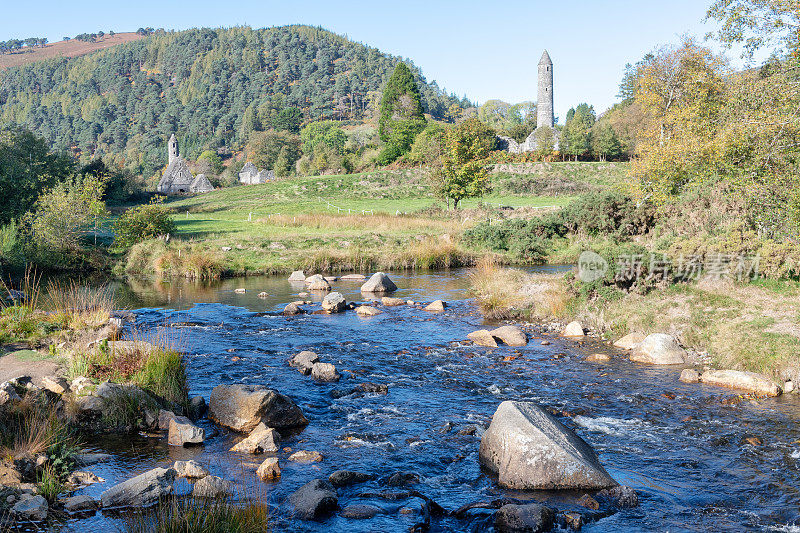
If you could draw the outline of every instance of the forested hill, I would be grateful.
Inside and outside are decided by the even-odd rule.
[[[286,26],[256,30],[245,27],[164,32],[78,58],[54,58],[0,72],[0,125],[20,124],[45,137],[54,147],[70,149],[86,157],[112,154],[130,170],[149,175],[166,162],[165,141],[172,132],[178,133],[182,154],[193,156],[203,147],[238,149],[244,144],[250,131],[268,127],[283,109],[294,107],[301,109],[306,121],[319,118],[360,120],[370,113],[382,84],[391,74],[399,58],[317,27]],[[424,109],[436,118],[444,118],[452,104],[462,104],[458,98],[446,95],[435,83],[426,83],[418,69],[413,69],[420,86]]]

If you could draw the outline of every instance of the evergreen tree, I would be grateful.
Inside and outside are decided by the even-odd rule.
[[[419,90],[410,69],[401,61],[384,87],[380,105],[379,131],[380,139],[387,143],[379,158],[379,164],[388,164],[410,150],[416,135],[425,128],[425,123]]]

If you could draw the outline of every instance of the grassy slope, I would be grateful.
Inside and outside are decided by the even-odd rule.
[[[32,63],[54,57],[77,57],[120,44],[140,39],[144,37],[133,32],[118,33],[113,36],[107,35],[93,43],[75,40],[62,41],[49,44],[42,48],[24,49],[16,53],[0,55],[0,71],[8,68]]]
[[[486,211],[477,209],[480,204],[533,208],[565,205],[580,190],[622,179],[627,165],[608,165],[593,163],[556,163],[538,167],[523,175],[498,174],[494,179],[496,193],[477,199],[464,200],[458,213],[429,210],[433,205],[444,206],[431,193],[424,173],[416,170],[378,171],[351,175],[298,178],[260,185],[234,187],[188,198],[172,200],[168,205],[175,210],[178,242],[167,247],[154,243],[147,243],[133,251],[130,271],[184,273],[203,269],[207,265],[235,274],[288,271],[297,268],[328,268],[335,270],[437,266],[470,263],[473,259],[453,243],[464,229],[486,215]],[[167,253],[179,246],[185,247],[179,257],[167,257]],[[546,189],[546,195],[531,192]],[[199,267],[188,266],[188,262],[198,263]]]

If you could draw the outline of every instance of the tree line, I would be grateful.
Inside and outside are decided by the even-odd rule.
[[[0,54],[7,54],[16,52],[21,50],[25,47],[30,48],[39,47],[43,47],[48,43],[48,39],[45,37],[30,37],[23,39],[12,39],[4,41],[0,41]]]

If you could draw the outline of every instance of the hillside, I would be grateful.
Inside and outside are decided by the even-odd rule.
[[[145,37],[134,32],[118,33],[112,36],[107,34],[95,42],[89,42],[78,40],[62,41],[48,44],[43,47],[25,48],[19,52],[0,55],[0,71],[12,67],[31,64],[46,59],[57,57],[77,57],[125,43],[144,38]]]
[[[280,111],[290,107],[300,108],[306,121],[321,118],[360,120],[372,113],[380,89],[400,59],[325,30],[306,26],[287,26],[256,30],[246,27],[223,29],[196,29],[158,34],[77,58],[58,57],[0,71],[0,125],[21,124],[45,138],[53,145],[89,157],[113,154],[132,172],[150,175],[166,163],[165,141],[171,133],[177,132],[183,156],[196,157],[203,146],[232,151],[242,147],[250,131],[268,126]],[[437,118],[444,118],[452,104],[460,104],[458,97],[446,95],[435,83],[427,83],[417,68],[412,68],[421,90],[424,110]]]

